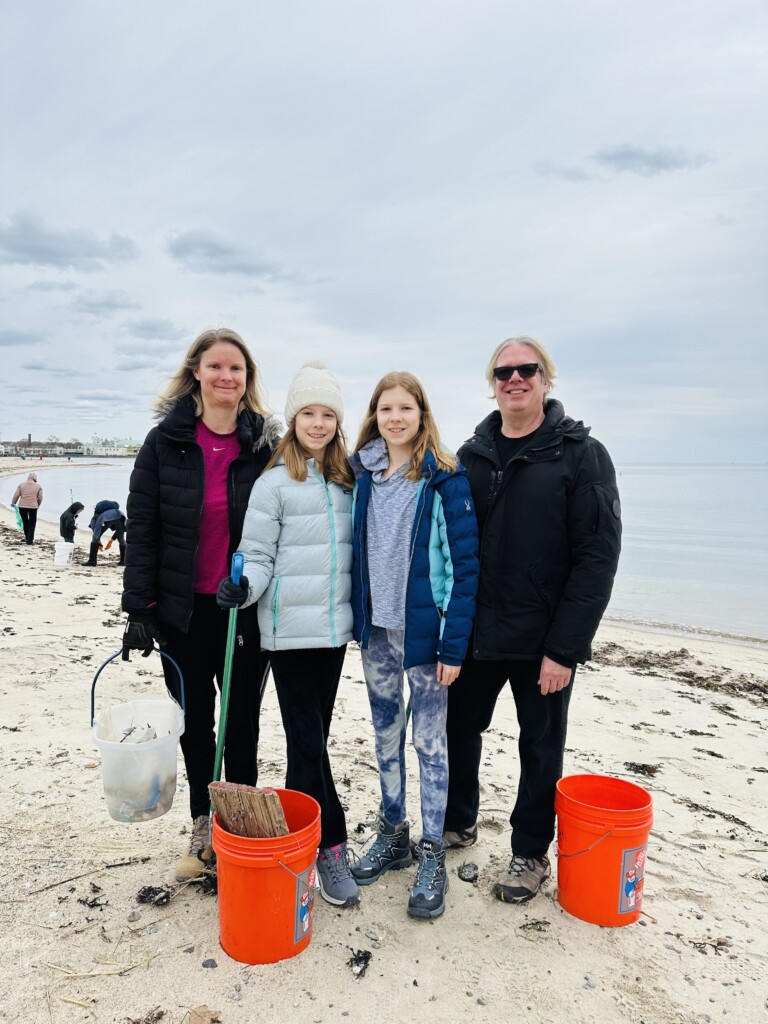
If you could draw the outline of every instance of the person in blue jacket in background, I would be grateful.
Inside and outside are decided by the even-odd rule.
[[[126,521],[125,514],[121,511],[117,502],[109,500],[102,500],[96,504],[89,527],[92,531],[92,540],[89,551],[89,559],[82,564],[89,566],[96,566],[98,553],[100,549],[100,538],[107,529],[113,530],[119,546],[119,565],[124,565],[126,546],[125,541]]]
[[[443,914],[448,883],[442,839],[448,788],[446,721],[448,689],[459,674],[471,634],[478,574],[477,525],[469,485],[456,457],[443,449],[424,388],[416,377],[406,372],[391,372],[380,380],[372,395],[351,462],[356,478],[353,524],[354,561],[352,602],[355,638],[360,642],[363,667],[371,706],[382,799],[376,838],[368,851],[351,869],[359,885],[371,884],[388,870],[407,867],[413,861],[406,809],[404,749],[407,721],[403,695],[403,674],[407,674],[411,697],[413,743],[419,759],[422,837],[415,849],[419,867],[406,909],[409,917],[434,918]]]

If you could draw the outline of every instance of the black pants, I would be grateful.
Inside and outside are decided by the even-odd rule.
[[[33,544],[37,518],[38,509],[34,508],[26,508],[19,506],[19,511],[22,521],[25,540],[28,545]]]
[[[321,847],[326,848],[347,841],[347,833],[345,817],[335,786],[327,750],[327,744],[336,696],[347,646],[325,649],[270,651],[270,661],[287,741],[287,759],[286,788],[305,793],[318,801],[321,809]]]
[[[555,832],[554,800],[556,783],[562,775],[568,709],[574,680],[562,691],[546,695],[541,694],[538,684],[540,661],[477,661],[468,655],[460,674],[449,690],[447,729],[449,766],[449,788],[444,830],[465,829],[477,822],[480,802],[479,773],[482,751],[482,732],[490,726],[497,699],[506,683],[510,683],[516,706],[519,729],[520,778],[516,802],[510,817],[512,829],[511,843],[513,852],[525,857],[540,856],[547,851]]]
[[[188,633],[160,625],[164,636],[160,647],[177,661],[184,679],[186,705],[185,730],[180,741],[188,778],[191,816],[195,818],[209,813],[210,805],[208,786],[213,779],[216,742],[214,727],[216,684],[222,689],[229,612],[218,608],[214,595],[196,594],[194,600],[194,608]],[[256,786],[260,704],[262,681],[269,667],[268,658],[260,649],[256,605],[238,614],[224,752],[224,768],[227,781]],[[178,677],[173,667],[163,658],[163,665],[167,686],[177,700],[180,694]]]

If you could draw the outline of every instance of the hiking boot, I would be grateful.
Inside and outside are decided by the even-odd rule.
[[[476,843],[478,835],[478,829],[477,822],[466,829],[458,829],[450,831],[445,831],[442,838],[444,848],[449,849],[470,847]]]
[[[508,869],[499,879],[493,889],[493,893],[499,900],[509,903],[525,903],[534,897],[543,883],[551,874],[549,857],[545,854],[540,857],[526,858],[513,853]]]
[[[379,818],[376,838],[366,854],[350,867],[352,876],[359,885],[367,885],[372,883],[388,870],[405,868],[411,864],[413,857],[411,852],[409,836],[409,822],[404,822],[398,829],[386,822],[383,818]]]
[[[176,881],[187,881],[201,873],[212,859],[213,853],[211,843],[210,818],[206,815],[202,815],[194,819],[188,854],[180,858],[176,865],[175,874]]]
[[[411,890],[407,908],[408,915],[417,918],[436,918],[445,911],[445,895],[450,887],[445,866],[445,849],[442,844],[422,839],[416,849],[418,868],[416,881]]]
[[[320,849],[317,861],[318,878],[321,895],[328,902],[337,906],[346,907],[356,906],[359,901],[360,895],[358,887],[351,873],[349,863],[349,853],[346,842],[334,846]]]

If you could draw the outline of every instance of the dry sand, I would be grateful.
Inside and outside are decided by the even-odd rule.
[[[510,812],[517,781],[516,726],[512,697],[504,693],[485,743],[479,842],[473,849],[448,853],[451,886],[445,916],[434,922],[412,922],[404,911],[413,870],[391,873],[364,891],[359,910],[338,910],[316,898],[313,941],[301,955],[271,966],[246,966],[230,959],[219,946],[216,895],[186,887],[162,907],[137,903],[139,889],[169,884],[175,859],[187,844],[187,792],[181,760],[176,798],[169,814],[142,824],[119,824],[106,814],[99,761],[89,733],[89,690],[96,667],[119,647],[123,623],[117,555],[101,556],[98,568],[53,566],[54,527],[41,522],[34,547],[25,546],[9,509],[0,509],[0,632],[2,636],[1,700],[4,894],[0,916],[6,951],[2,959],[0,1020],[36,1024],[82,1021],[197,1024],[263,1021],[318,1022],[419,1019],[432,1021],[687,1024],[727,1020],[750,1023],[768,1019],[768,858],[768,648],[697,640],[603,626],[598,636],[595,660],[577,674],[565,771],[602,773],[637,781],[654,795],[655,811],[641,920],[624,928],[601,928],[570,917],[558,904],[556,878],[527,906],[505,906],[490,897],[491,885],[508,858]],[[331,756],[354,840],[356,825],[370,821],[379,798],[372,735],[358,652],[350,648],[336,710]],[[119,704],[142,695],[162,695],[155,657],[116,664],[103,675],[105,698]],[[284,743],[274,691],[269,685],[263,714],[260,783],[279,786],[283,783]],[[357,977],[347,962],[358,949],[372,953],[367,972]],[[468,859],[480,866],[477,884],[461,882],[455,869]],[[411,815],[419,808],[411,752],[409,780]],[[4,459],[0,473],[30,468]]]

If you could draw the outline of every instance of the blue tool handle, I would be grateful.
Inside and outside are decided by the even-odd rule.
[[[243,572],[244,564],[244,556],[239,552],[235,552],[232,557],[231,570],[231,579],[235,584],[239,584]]]

